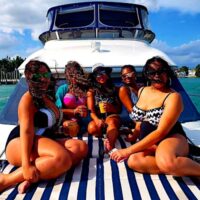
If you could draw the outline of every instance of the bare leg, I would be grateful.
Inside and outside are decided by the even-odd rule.
[[[97,137],[101,137],[102,136],[102,132],[101,129],[99,129],[94,121],[91,121],[88,125],[88,132],[89,134]]]
[[[107,135],[107,140],[105,140],[104,145],[105,145],[105,149],[108,151],[112,150],[115,146],[115,143],[119,134],[120,120],[120,118],[116,116],[112,117],[107,117],[106,122],[108,126],[107,128],[106,137]]]
[[[153,146],[153,147],[146,150],[145,151],[133,154],[129,157],[127,163],[130,168],[136,171],[141,173],[158,174],[162,173],[158,167],[156,163],[155,154],[155,152],[156,146]]]
[[[63,146],[64,146],[69,153],[71,157],[72,163],[72,165],[74,165],[78,164],[81,160],[87,156],[88,148],[87,144],[84,141],[76,139],[67,139],[69,140],[63,139],[58,139],[60,140],[56,140]]]
[[[35,165],[38,170],[40,174],[38,179],[47,180],[52,179],[57,177],[66,171],[72,166],[72,162],[70,154],[59,144],[51,139],[40,137],[35,138],[35,143],[33,151],[31,158],[33,160],[33,164]],[[2,191],[7,188],[11,186],[21,182],[24,181],[22,167],[19,167],[18,169],[11,173],[6,175],[7,174],[1,174],[0,177],[0,191]],[[19,138],[16,138],[9,143],[6,152],[8,160],[10,163],[16,166],[20,166],[21,165],[20,148],[20,142]]]
[[[187,157],[189,149],[187,141],[182,135],[178,134],[177,134],[172,137],[166,139],[161,142],[156,151],[156,160],[157,164],[161,171],[162,171],[167,174],[171,174],[175,176],[200,176],[200,164],[194,161]]]

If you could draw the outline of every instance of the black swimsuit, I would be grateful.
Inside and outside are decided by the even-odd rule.
[[[162,105],[159,107],[147,110],[144,110],[138,107],[137,104],[133,106],[133,109],[130,115],[131,119],[134,121],[141,121],[141,132],[140,139],[144,138],[147,135],[151,132],[157,129],[157,127],[159,123],[164,110],[164,103],[167,98],[171,93],[168,93],[164,99]],[[170,131],[167,136],[172,135],[178,133],[182,135],[186,136],[186,135],[180,123],[178,122],[177,121]],[[139,98],[140,98],[142,92],[144,88],[142,88]]]
[[[44,108],[37,111],[34,116],[34,126],[36,135],[42,135],[42,136],[54,139],[59,137],[62,135],[57,135],[56,136],[55,131],[61,124],[63,116],[63,114],[61,110],[59,110],[59,117],[57,120],[55,114],[50,108]],[[20,137],[20,127],[18,124],[10,133],[7,140],[5,147],[5,150],[10,141],[18,137]]]

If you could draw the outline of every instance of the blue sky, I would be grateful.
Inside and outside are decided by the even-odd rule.
[[[195,67],[198,64],[200,64],[200,0],[145,0],[136,0],[133,2],[145,5],[149,11],[149,20],[152,31],[156,33],[156,38],[153,42],[152,45],[168,54],[177,65],[181,66],[185,65],[191,68]],[[18,55],[24,58],[38,49],[42,48],[42,45],[38,39],[39,34],[45,30],[45,19],[47,8],[70,1],[56,0],[52,1],[46,0],[35,0],[24,2],[24,0],[13,1],[11,0],[1,0],[0,14],[0,59],[7,56],[14,57]],[[126,0],[132,2],[132,0]]]

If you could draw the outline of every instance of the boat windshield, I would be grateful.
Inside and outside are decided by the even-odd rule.
[[[56,18],[55,21],[55,27],[60,28],[67,28],[86,27],[90,25],[94,22],[94,7],[92,6],[85,6],[83,7],[70,9],[64,8],[61,7],[57,12]]]
[[[122,3],[100,2],[94,2],[90,3],[82,3],[70,4],[51,8],[48,12],[47,18],[48,22],[49,30],[41,34],[39,38],[44,43],[50,40],[58,40],[81,39],[96,39],[100,38],[111,39],[135,39],[144,40],[150,43],[155,38],[155,34],[149,29],[148,18],[148,12],[146,8],[142,6],[133,4]]]
[[[99,20],[100,24],[104,26],[123,27],[132,28],[136,27],[139,23],[138,17],[136,12],[136,8],[134,7],[126,6],[120,7],[122,6],[111,6],[102,4],[100,5],[99,6]]]

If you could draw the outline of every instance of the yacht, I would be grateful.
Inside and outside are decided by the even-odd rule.
[[[16,86],[8,101],[0,115],[0,126],[1,140],[0,144],[1,162],[0,160],[2,173],[8,173],[16,169],[6,161],[4,149],[5,143],[10,132],[18,122],[17,109],[20,98],[27,89],[26,82],[24,76],[24,68],[27,62],[32,59],[38,59],[47,63],[50,67],[53,74],[57,81],[57,86],[65,82],[64,73],[64,67],[67,62],[73,60],[79,62],[86,72],[90,72],[93,65],[97,63],[102,63],[108,67],[112,67],[113,71],[112,75],[116,84],[120,83],[119,73],[123,65],[130,64],[135,66],[138,74],[138,84],[142,84],[141,72],[146,60],[154,56],[159,56],[163,58],[173,67],[177,66],[165,53],[152,47],[151,42],[155,39],[155,34],[150,29],[148,18],[148,11],[146,7],[138,4],[133,4],[131,0],[106,0],[102,1],[96,0],[87,1],[81,0],[68,0],[66,4],[50,8],[47,12],[47,29],[38,37],[44,46],[26,59],[19,68],[22,77]],[[122,199],[154,199],[200,199],[200,181],[194,178],[188,177],[174,177],[170,175],[153,175],[137,173],[129,169],[126,162],[116,163],[108,158],[106,155],[102,155],[103,143],[102,139],[89,136],[84,132],[78,137],[87,142],[89,149],[88,157],[81,162],[78,166],[54,180],[48,181],[42,181],[34,185],[24,194],[18,194],[16,186],[10,188],[0,194],[0,199],[61,199],[97,199],[101,200]],[[176,77],[172,81],[172,85],[175,90],[181,93],[185,108],[179,119],[182,124],[187,135],[196,145],[200,145],[200,115],[188,95]],[[120,135],[116,147],[121,148],[132,145],[124,140],[125,135]],[[128,118],[127,114],[124,109],[121,116],[124,121]]]

